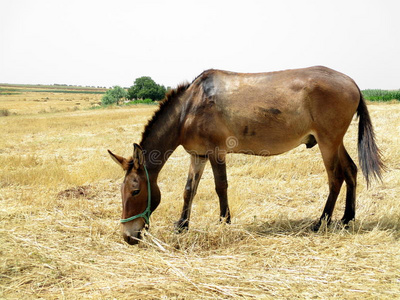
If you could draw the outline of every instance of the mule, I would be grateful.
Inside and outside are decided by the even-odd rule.
[[[175,223],[178,230],[188,228],[192,203],[206,163],[210,160],[215,182],[215,189],[219,199],[221,219],[229,223],[231,219],[227,194],[228,185],[225,160],[227,153],[244,153],[253,155],[268,156],[281,154],[303,144],[310,148],[318,144],[328,176],[329,194],[320,219],[313,228],[317,231],[323,218],[330,222],[336,201],[342,185],[344,181],[347,187],[345,209],[342,220],[345,225],[355,218],[355,207],[357,176],[357,167],[347,152],[342,140],[356,112],[359,118],[358,143],[359,163],[368,185],[373,177],[380,180],[384,166],[380,151],[376,145],[374,133],[367,106],[357,85],[350,77],[326,67],[317,66],[308,68],[265,73],[236,73],[218,70],[208,70],[199,75],[192,83],[180,85],[168,94],[145,128],[140,144],[134,144],[133,156],[127,159],[108,151],[112,158],[122,167],[126,174],[121,187],[122,197],[122,233],[126,243],[135,244],[140,240],[142,230],[149,222],[150,215],[159,205],[161,196],[157,181],[158,174],[169,157],[178,146],[182,145],[190,155],[191,163],[183,197],[184,201],[180,219]]]

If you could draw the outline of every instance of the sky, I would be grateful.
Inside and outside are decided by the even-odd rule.
[[[61,84],[91,86],[131,86],[136,78],[148,75],[161,85],[174,87],[185,81],[190,82],[203,71],[210,68],[241,72],[265,72],[322,65],[335,69],[352,77],[361,88],[400,89],[400,1],[396,0],[272,0],[248,0],[244,1],[206,0],[197,1],[115,0],[110,1],[68,0],[46,1],[0,0],[0,83],[29,84]]]

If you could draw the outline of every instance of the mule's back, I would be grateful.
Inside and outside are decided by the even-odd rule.
[[[307,144],[314,135],[317,140],[341,139],[346,131],[357,108],[360,97],[359,91],[352,79],[343,74],[324,67],[313,67],[309,68],[267,73],[237,73],[215,70],[206,71],[193,82],[190,102],[182,128],[182,144],[189,150],[204,152],[211,151],[216,148],[229,152],[244,152],[262,155],[275,155],[292,149],[303,143]]]

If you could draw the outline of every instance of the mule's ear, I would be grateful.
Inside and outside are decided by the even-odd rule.
[[[127,171],[129,167],[129,163],[128,160],[123,157],[120,156],[113,153],[109,150],[107,150],[111,157],[117,164],[121,166],[123,170]]]
[[[140,167],[144,165],[144,157],[142,148],[137,144],[135,142],[133,145],[134,149],[133,150],[133,161],[135,169],[139,169]]]

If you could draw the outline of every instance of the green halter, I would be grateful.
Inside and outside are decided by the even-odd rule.
[[[147,207],[144,212],[126,219],[121,219],[120,222],[123,223],[129,222],[136,219],[141,217],[144,218],[145,221],[148,226],[150,223],[149,221],[151,213],[151,190],[148,172],[145,166],[143,165],[146,175],[147,180],[148,194],[148,202]]]

